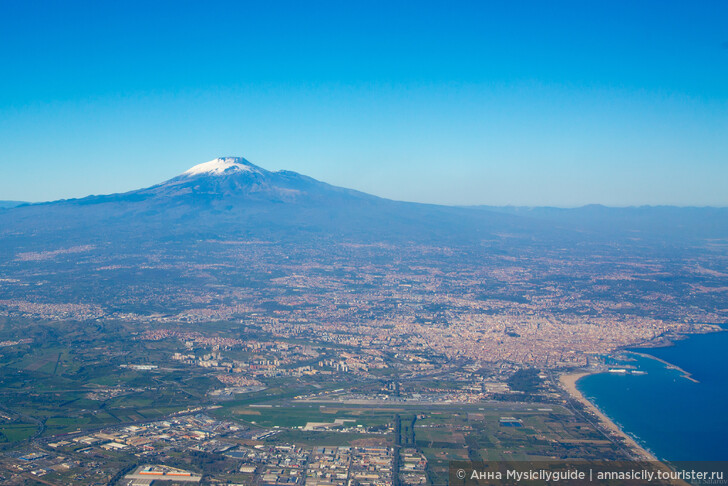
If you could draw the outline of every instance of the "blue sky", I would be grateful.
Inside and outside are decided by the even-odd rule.
[[[451,204],[579,205],[583,204],[634,205],[643,204],[728,205],[728,3],[724,2],[391,2],[102,2],[0,1],[0,199],[37,201],[123,191],[154,184],[219,155],[240,155],[268,169],[290,169],[333,183],[396,199]]]

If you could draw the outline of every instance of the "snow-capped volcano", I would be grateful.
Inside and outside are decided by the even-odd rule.
[[[182,176],[215,175],[226,175],[238,172],[251,172],[260,173],[267,172],[251,163],[242,157],[221,157],[210,161],[196,165],[183,173]]]
[[[286,203],[311,204],[331,204],[335,201],[347,200],[376,199],[372,196],[350,190],[329,185],[298,173],[284,170],[270,171],[256,165],[241,157],[221,157],[196,165],[177,176],[151,187],[113,196],[117,199],[132,199],[136,201],[153,199],[156,205],[171,204],[179,208],[182,204],[191,207],[222,207],[226,210],[243,209],[250,204]]]
[[[168,180],[152,186],[119,194],[101,195],[32,205],[0,211],[0,241],[7,234],[38,234],[39,227],[50,240],[58,240],[61,232],[67,232],[69,238],[87,241],[90,237],[124,242],[130,239],[151,241],[156,239],[195,242],[200,238],[243,237],[268,238],[275,240],[303,241],[309,238],[350,238],[367,240],[380,239],[429,241],[435,235],[446,238],[466,234],[471,239],[489,231],[490,225],[481,223],[510,217],[469,209],[441,207],[393,201],[325,183],[296,172],[284,170],[270,171],[255,165],[241,157],[221,157],[197,165]]]

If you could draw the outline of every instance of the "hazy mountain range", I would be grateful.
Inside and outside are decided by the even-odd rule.
[[[27,203],[20,201],[12,201],[0,200],[0,209],[16,207]]]
[[[239,157],[224,157],[198,165],[178,176],[154,186],[124,193],[33,204],[5,202],[0,205],[0,238],[7,244],[29,246],[48,244],[52,240],[74,242],[124,239],[128,242],[137,240],[221,237],[226,236],[291,240],[309,237],[358,241],[445,242],[452,244],[472,244],[506,238],[522,241],[572,242],[600,240],[682,242],[728,237],[728,208],[641,207],[611,208],[595,205],[572,209],[507,207],[455,207],[394,201],[331,185],[291,171],[268,171]]]

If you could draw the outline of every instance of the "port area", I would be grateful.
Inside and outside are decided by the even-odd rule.
[[[659,362],[663,364],[666,368],[671,370],[675,370],[679,372],[683,378],[687,379],[695,383],[699,383],[699,381],[693,377],[690,373],[678,366],[649,354],[631,351],[630,353],[641,357],[651,359]],[[635,373],[632,371],[633,374],[638,374],[640,373]],[[608,371],[612,372],[612,368]]]

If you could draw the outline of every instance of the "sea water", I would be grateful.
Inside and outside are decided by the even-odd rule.
[[[689,461],[728,460],[728,331],[690,336],[668,347],[632,350],[659,358],[674,365],[691,374],[697,383],[684,377],[682,372],[653,359],[630,354],[635,360],[628,362],[647,374],[603,373],[584,377],[576,383],[579,390],[623,430],[660,459],[674,461]]]

